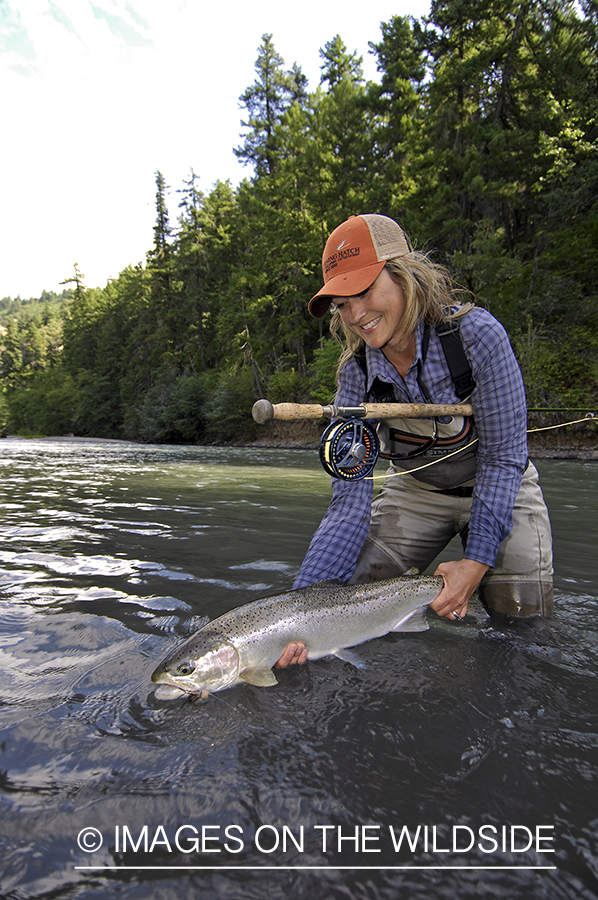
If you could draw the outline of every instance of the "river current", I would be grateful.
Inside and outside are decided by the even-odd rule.
[[[555,552],[555,614],[553,620],[494,626],[474,601],[466,620],[455,625],[429,614],[429,632],[384,636],[359,647],[364,669],[334,657],[279,671],[277,687],[238,686],[200,702],[156,700],[149,676],[170,649],[204,622],[240,604],[289,589],[331,493],[329,480],[319,466],[317,452],[135,445],[118,442],[3,439],[0,443],[0,896],[9,900],[43,898],[177,900],[191,896],[209,900],[439,900],[457,897],[520,900],[598,899],[598,461],[536,460],[552,520]]]

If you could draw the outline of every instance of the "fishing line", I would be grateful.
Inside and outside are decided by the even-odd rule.
[[[387,478],[413,474],[441,462],[445,461],[451,457],[461,453],[478,443],[479,439],[475,437],[475,439],[463,447],[442,456],[442,457],[412,469],[407,470],[390,472],[384,475],[367,477],[363,480],[369,480],[373,481],[382,480],[386,480]]]
[[[528,429],[526,433],[531,433],[550,430],[562,427],[566,427],[572,425],[586,422],[591,421],[596,418],[594,412],[588,412],[584,418],[568,422],[555,425],[538,428]]]
[[[460,449],[444,455],[439,458],[413,469],[391,472],[387,474],[379,476],[366,476],[364,480],[376,481],[398,476],[407,475],[411,475],[440,462],[444,462],[451,457],[463,452],[477,443],[479,439],[477,438],[468,444]],[[590,422],[596,418],[594,412],[588,412],[584,418],[571,421],[550,426],[527,429],[526,433],[530,434],[538,432],[552,430],[577,424]]]

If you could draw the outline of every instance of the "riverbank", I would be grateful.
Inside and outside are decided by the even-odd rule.
[[[546,431],[530,431],[528,442],[530,456],[537,458],[574,459],[598,460],[598,420],[589,419],[588,422]],[[317,449],[321,435],[327,423],[322,424],[308,420],[289,422],[275,420],[256,427],[257,436],[254,442],[245,442],[243,446],[268,447],[280,449]]]
[[[530,432],[528,444],[530,456],[534,458],[598,460],[598,420],[588,420],[588,425],[584,423],[548,431]],[[317,452],[321,435],[327,424],[308,420],[290,422],[280,421],[272,421],[262,425],[255,425],[255,439],[228,443],[219,446],[235,446],[251,448],[305,450]],[[144,445],[140,442],[124,439],[68,435],[45,436],[39,435],[31,436],[7,435],[2,440],[9,441],[29,440],[60,441],[76,443],[135,444]]]

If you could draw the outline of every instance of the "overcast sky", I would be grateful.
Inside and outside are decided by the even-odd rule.
[[[156,169],[161,171],[173,192],[169,204],[176,220],[177,190],[193,168],[205,193],[216,181],[230,179],[233,185],[252,173],[238,162],[232,150],[241,143],[239,95],[255,80],[254,65],[263,33],[272,33],[274,45],[289,69],[297,61],[315,90],[320,78],[320,48],[338,33],[349,49],[362,55],[366,79],[378,77],[367,42],[380,40],[380,23],[396,15],[421,16],[429,12],[430,0],[379,0],[365,5],[329,4],[308,0],[291,6],[276,0],[220,2],[195,0],[0,0],[0,95],[2,99],[0,254],[0,296],[38,297],[43,289],[60,291],[59,282],[71,276],[76,262],[88,286],[102,286],[129,264],[144,261],[153,237]]]

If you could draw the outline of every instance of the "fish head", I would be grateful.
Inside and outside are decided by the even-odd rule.
[[[172,686],[186,693],[195,694],[207,691],[211,693],[221,690],[236,682],[239,670],[239,657],[236,648],[225,636],[217,632],[201,629],[198,633],[173,650],[152,674],[151,679],[155,684]]]

